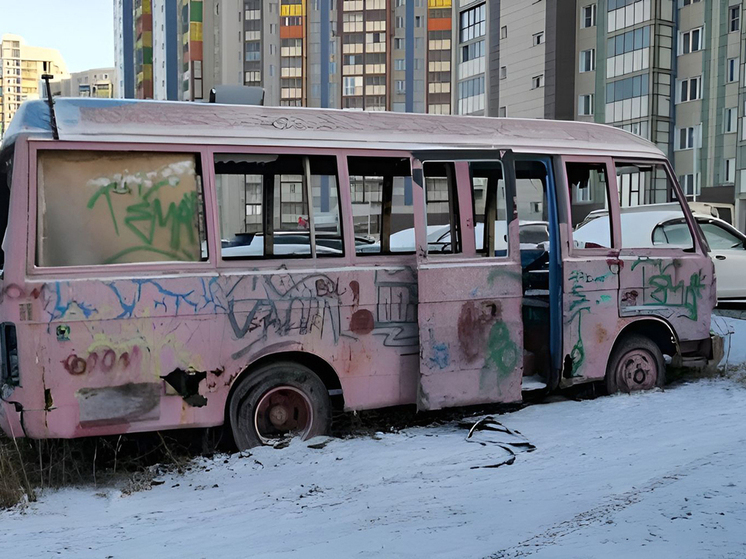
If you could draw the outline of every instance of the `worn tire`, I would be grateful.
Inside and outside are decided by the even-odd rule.
[[[615,345],[609,360],[606,373],[606,387],[609,394],[620,392],[626,393],[663,386],[665,382],[665,362],[660,348],[649,338],[634,333],[626,336]]]
[[[327,388],[318,376],[308,367],[292,362],[278,362],[263,366],[245,376],[232,393],[228,406],[229,421],[236,446],[241,450],[264,444],[271,444],[278,439],[294,433],[305,439],[328,433],[331,421],[331,405]]]

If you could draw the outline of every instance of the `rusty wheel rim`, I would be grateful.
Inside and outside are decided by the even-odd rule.
[[[309,399],[303,391],[291,386],[280,386],[270,390],[263,395],[257,404],[254,415],[254,423],[255,429],[263,444],[271,444],[279,439],[289,436],[299,436],[303,439],[307,438],[313,424],[313,408]]]
[[[655,358],[651,352],[643,349],[636,349],[628,352],[621,358],[616,368],[615,375],[619,389],[624,392],[630,392],[653,389],[657,384],[658,376],[658,368]]]

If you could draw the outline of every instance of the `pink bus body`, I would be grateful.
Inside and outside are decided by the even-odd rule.
[[[6,134],[0,158],[9,187],[0,312],[3,341],[0,425],[9,436],[63,438],[230,424],[239,446],[249,446],[289,431],[311,436],[328,428],[331,407],[360,410],[414,403],[422,410],[494,402],[521,402],[524,377],[532,376],[548,389],[605,380],[610,390],[648,388],[663,382],[663,354],[681,358],[708,358],[715,280],[706,245],[686,206],[681,210],[692,236],[686,243],[641,249],[624,247],[618,214],[625,197],[639,203],[683,199],[663,154],[648,142],[614,128],[580,123],[342,112],[328,110],[64,99],[55,101],[60,140],[53,140],[44,103],[25,103]],[[224,258],[228,186],[237,176],[242,188],[241,224],[267,257]],[[597,203],[592,192],[606,194],[610,246],[572,243],[579,207]],[[412,249],[395,252],[389,237],[396,219],[412,219]],[[547,240],[526,251],[523,232],[546,222]],[[282,256],[281,239],[308,239],[308,254]],[[427,235],[438,218],[454,238],[437,245]],[[249,223],[251,188],[264,192],[258,221]],[[506,234],[487,233],[475,236],[476,224],[504,220]],[[329,184],[336,185],[335,210],[322,200]],[[150,165],[128,183],[121,177],[135,165]],[[366,227],[370,254],[352,232]],[[336,215],[331,234],[321,228],[322,217]],[[271,198],[275,178],[280,189],[279,210]],[[335,246],[322,249],[319,239],[327,235]],[[526,186],[537,200],[520,201]],[[110,189],[99,176],[117,175]],[[286,231],[291,221],[298,221],[299,234]],[[124,210],[122,199],[140,196]],[[186,183],[198,193],[176,190]]]

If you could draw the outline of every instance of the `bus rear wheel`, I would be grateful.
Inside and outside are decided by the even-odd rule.
[[[297,436],[304,440],[329,432],[331,420],[331,404],[326,386],[312,370],[300,364],[291,362],[279,362],[263,366],[243,378],[232,395],[229,404],[229,419],[235,443],[240,450],[262,445],[270,445],[287,438]]]
[[[612,352],[606,371],[606,386],[609,394],[620,392],[628,393],[663,386],[665,379],[665,363],[661,350],[653,341],[646,337],[638,335],[628,335],[618,343]]]

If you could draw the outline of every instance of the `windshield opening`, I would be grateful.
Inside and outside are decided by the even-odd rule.
[[[10,191],[12,180],[13,149],[10,148],[0,153],[0,278],[5,266],[5,237],[9,213]]]

